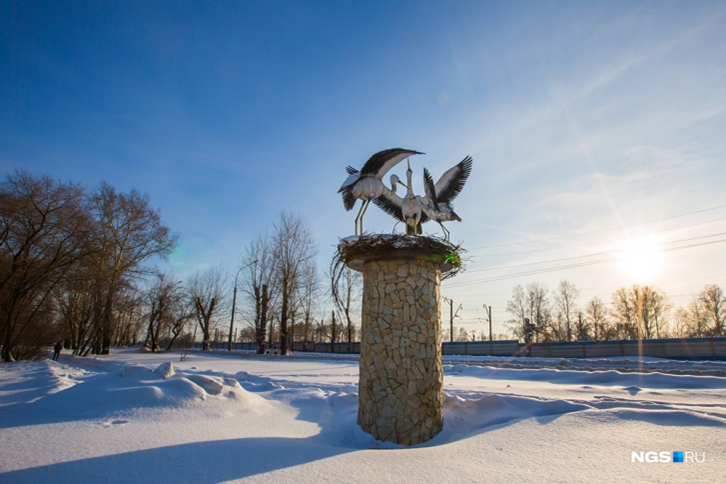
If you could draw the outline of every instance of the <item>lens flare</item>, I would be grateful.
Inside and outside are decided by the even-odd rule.
[[[664,263],[664,257],[657,242],[653,237],[643,236],[628,239],[621,242],[618,246],[619,265],[622,273],[634,283],[641,284],[653,283],[663,271]]]

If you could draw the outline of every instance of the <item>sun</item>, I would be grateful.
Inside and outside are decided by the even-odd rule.
[[[633,283],[638,284],[645,284],[652,283],[663,272],[664,264],[664,257],[658,242],[652,237],[644,236],[623,240],[618,246],[617,252],[619,265],[622,273]]]

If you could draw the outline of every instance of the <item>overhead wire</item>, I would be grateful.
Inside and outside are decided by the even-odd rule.
[[[607,251],[575,256],[549,260],[525,263],[471,270],[469,273],[478,272],[486,272],[534,265],[538,265],[571,260],[580,259],[598,256],[601,256],[623,252],[623,250],[617,250],[615,251]],[[659,245],[667,245],[720,236],[726,235],[726,232],[720,233],[665,242],[664,242]],[[679,249],[680,247],[670,248],[660,249],[654,252],[668,252]],[[693,246],[703,245],[708,245],[714,242],[707,242],[707,243],[695,245]],[[681,248],[688,248],[692,246],[685,246]]]
[[[676,215],[669,216],[642,222],[605,228],[586,232],[574,233],[527,241],[517,242],[487,246],[476,247],[470,248],[471,251],[476,250],[523,245],[544,242],[566,238],[573,238],[626,228],[645,225],[702,213],[716,210],[726,208],[726,204],[694,211]],[[715,220],[718,222],[724,218]]]
[[[540,252],[545,252],[591,246],[591,243],[581,243],[574,245],[561,245],[552,247],[513,252],[509,252],[490,254],[476,254],[475,257],[495,257],[513,255],[519,255]],[[650,235],[653,235],[676,231],[694,227],[701,225],[705,225],[726,220],[726,217],[695,223],[674,228],[667,229],[651,233]]]
[[[578,256],[563,257],[525,263],[513,264],[491,268],[477,269],[466,273],[479,272],[490,272],[563,262],[568,262],[554,267],[544,267],[483,277],[472,280],[458,282],[448,281],[442,286],[442,290],[471,287],[478,285],[510,279],[522,278],[542,274],[563,271],[568,271],[603,264],[612,263],[622,259],[619,255],[622,250],[613,250],[590,253]],[[708,208],[651,220],[646,222],[619,226],[522,242],[517,242],[481,247],[477,247],[472,250],[522,246],[564,239],[573,239],[590,235],[594,235],[613,230],[645,225],[684,217],[726,208],[726,204]],[[726,239],[710,240],[703,240],[723,236],[726,232],[715,232],[710,234],[677,239],[658,243],[661,248],[656,252],[671,252],[724,243]],[[586,247],[592,244],[581,243],[577,244],[560,245],[552,247],[494,254],[475,255],[478,257],[491,257],[546,252],[558,250],[569,250],[579,247]],[[660,230],[651,235],[671,233],[689,228],[711,224],[725,220],[725,216],[712,219]],[[487,302],[498,307],[506,305],[504,299],[498,301],[499,296]],[[677,298],[685,301],[686,295],[679,294]],[[686,244],[673,247],[669,247],[675,244]],[[467,302],[469,298],[464,298],[463,302]]]
[[[609,257],[607,258],[554,267],[503,275],[457,283],[447,284],[447,288],[456,287],[461,287],[474,284],[478,284],[503,280],[526,276],[577,268],[617,261],[619,257]],[[726,239],[720,239],[720,240],[704,242],[683,246],[663,249],[659,252],[668,252],[713,244],[726,242]],[[519,266],[540,264],[545,263],[550,263],[557,260],[540,262],[519,265]],[[606,254],[606,253],[588,255],[590,256]],[[584,257],[588,256],[580,256],[580,258]]]

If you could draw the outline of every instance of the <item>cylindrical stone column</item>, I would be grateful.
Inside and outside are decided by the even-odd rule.
[[[409,247],[401,250],[393,250],[383,256],[379,253],[349,262],[350,267],[363,272],[364,280],[360,356],[359,403],[358,422],[364,430],[380,440],[406,445],[422,443],[437,435],[443,427],[443,377],[441,357],[440,282],[442,270],[452,269],[442,259]]]

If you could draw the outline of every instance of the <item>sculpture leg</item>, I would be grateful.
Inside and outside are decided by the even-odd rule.
[[[371,200],[367,200],[365,203],[365,207],[361,215],[360,224],[360,235],[363,235],[363,218],[371,202]]]
[[[450,239],[450,233],[440,221],[439,224],[441,227],[443,231],[445,236],[445,240],[448,242]]]
[[[369,204],[370,204],[370,200],[364,200],[360,208],[357,216],[355,220],[355,235],[363,235],[363,217],[366,211]],[[360,234],[359,231],[359,226],[360,228]]]
[[[365,205],[365,201],[363,201],[356,216],[354,223],[355,223],[355,235],[359,235],[359,230],[358,232],[359,226],[359,222],[361,215],[361,213]]]

